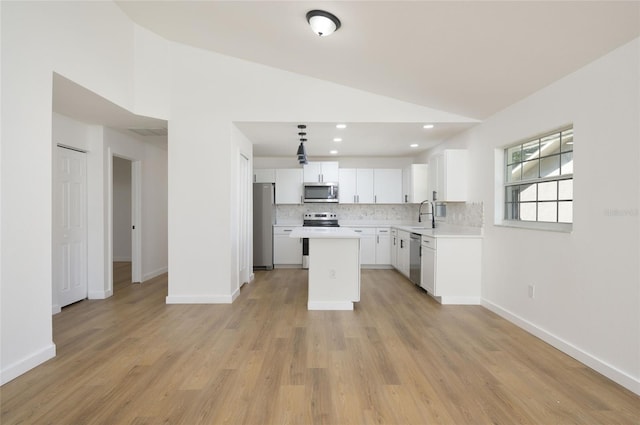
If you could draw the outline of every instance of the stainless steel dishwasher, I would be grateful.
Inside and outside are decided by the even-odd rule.
[[[410,238],[410,281],[419,286],[420,286],[421,282],[421,235],[416,233],[411,233]]]

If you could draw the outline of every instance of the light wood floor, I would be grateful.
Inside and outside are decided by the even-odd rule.
[[[481,307],[441,306],[392,270],[363,270],[361,301],[353,312],[307,312],[306,270],[278,270],[257,273],[255,282],[244,287],[233,305],[166,305],[167,275],[140,285],[131,285],[127,265],[118,264],[115,295],[108,300],[84,301],[66,308],[53,318],[58,357],[1,387],[1,424],[316,424],[640,424],[640,398]]]

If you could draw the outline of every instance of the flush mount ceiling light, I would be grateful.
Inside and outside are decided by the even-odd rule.
[[[340,28],[341,24],[340,20],[334,15],[328,12],[321,10],[311,10],[306,14],[306,18],[313,31],[321,37],[328,36]]]

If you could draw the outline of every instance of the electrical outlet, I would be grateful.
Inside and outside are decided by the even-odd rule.
[[[529,298],[535,298],[535,285],[531,284],[529,285],[528,286],[528,294]]]
[[[329,277],[332,279],[336,279],[336,271],[333,269],[332,268],[329,272]]]

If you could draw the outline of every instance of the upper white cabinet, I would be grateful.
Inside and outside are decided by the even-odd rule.
[[[411,164],[403,169],[403,194],[402,203],[419,203],[425,200],[431,199],[431,194],[429,193],[428,178],[428,164]]]
[[[254,169],[253,182],[256,183],[275,183],[275,169]]]
[[[304,182],[314,183],[317,182],[339,182],[339,163],[336,161],[317,161],[315,162],[310,162],[303,166]]]
[[[468,198],[468,151],[461,149],[449,149],[432,157],[429,161],[429,194],[428,199],[443,202],[465,202]],[[435,199],[432,193],[435,191]]]
[[[374,203],[381,204],[391,204],[402,203],[402,169],[374,169]]]
[[[373,169],[363,169],[343,168],[339,170],[339,202],[343,204],[368,203],[374,203],[374,176]]]
[[[276,197],[276,204],[301,204],[303,201],[303,170],[299,168],[295,168],[291,169],[275,169]]]

